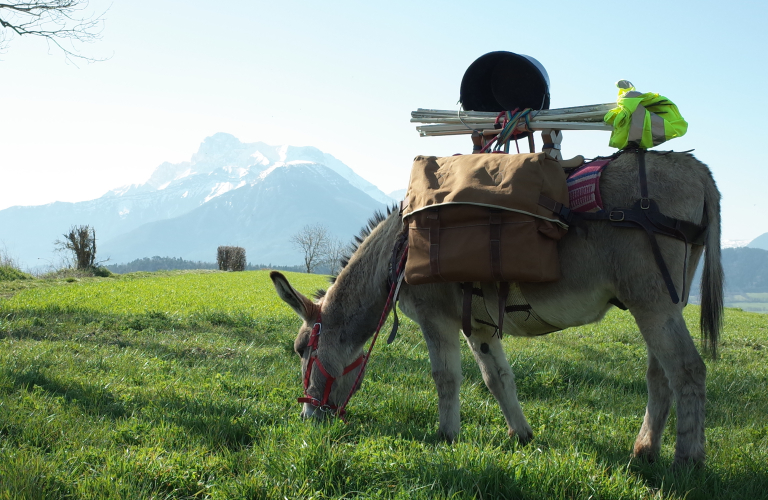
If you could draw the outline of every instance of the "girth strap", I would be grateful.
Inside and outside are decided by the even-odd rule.
[[[502,281],[501,260],[502,251],[501,246],[501,214],[499,209],[491,209],[489,219],[490,243],[490,258],[493,278],[497,281]]]
[[[508,282],[499,282],[498,303],[498,321],[497,326],[498,330],[499,338],[501,338],[503,334],[503,325],[504,319],[506,312],[505,308],[507,299],[508,298],[510,286]]]
[[[473,282],[462,282],[463,297],[462,318],[462,329],[466,337],[471,336],[472,306]]]
[[[483,296],[482,290],[474,289],[472,282],[462,282],[463,297],[462,314],[462,329],[466,337],[471,336],[472,308],[472,296],[475,295]],[[503,324],[506,313],[515,310],[519,310],[514,306],[506,306],[507,299],[509,295],[510,287],[509,282],[500,282],[498,290],[498,322],[494,325],[497,329],[500,339],[503,333]],[[530,309],[529,304],[526,310]]]

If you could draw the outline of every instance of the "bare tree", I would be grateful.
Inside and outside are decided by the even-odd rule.
[[[76,269],[89,269],[95,267],[96,243],[95,229],[88,225],[81,226],[72,226],[68,233],[64,234],[64,240],[57,240],[55,243],[57,249],[71,251],[73,255]]]
[[[290,240],[293,246],[304,254],[304,262],[306,273],[312,273],[317,266],[323,264],[325,259],[327,258],[326,253],[330,238],[327,228],[321,224],[318,223],[305,225],[298,233],[291,236]]]
[[[100,39],[103,25],[103,14],[99,15],[88,13],[88,0],[0,0],[0,50],[6,49],[13,35],[24,36],[29,35],[39,37],[56,46],[63,51],[67,59],[74,58],[90,61],[101,60],[79,54],[75,46],[75,42],[93,42]],[[66,45],[62,45],[66,41]]]
[[[342,267],[342,260],[348,255],[348,247],[341,240],[335,237],[330,237],[324,253],[323,264],[330,269],[330,274],[336,276],[340,271]]]

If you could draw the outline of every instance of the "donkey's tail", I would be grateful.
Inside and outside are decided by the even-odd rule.
[[[720,206],[720,194],[709,172],[709,178],[705,185],[705,218],[708,222],[708,227],[705,245],[705,254],[703,271],[701,283],[701,307],[700,326],[704,347],[709,350],[713,358],[717,358],[717,345],[723,325],[723,289],[724,275],[721,260],[721,249],[720,245],[721,231]]]

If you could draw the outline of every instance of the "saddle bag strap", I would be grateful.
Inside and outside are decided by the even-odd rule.
[[[574,216],[574,214],[569,208],[558,202],[542,194],[541,194],[538,201],[538,204],[551,212],[566,224],[570,224]]]
[[[430,249],[429,253],[430,267],[430,272],[433,276],[441,278],[439,266],[439,236],[440,224],[438,211],[436,209],[427,211],[427,219],[429,227],[429,237]]]

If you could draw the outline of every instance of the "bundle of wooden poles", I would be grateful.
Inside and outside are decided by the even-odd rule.
[[[421,108],[411,113],[411,122],[427,124],[416,127],[421,137],[468,134],[472,134],[476,130],[481,131],[484,136],[490,136],[498,134],[501,130],[497,120],[499,113],[493,112],[434,110]],[[615,103],[601,104],[535,111],[529,113],[527,124],[525,120],[518,120],[516,133],[540,130],[595,130],[612,131],[612,126],[604,122],[603,118],[608,111],[616,107]]]

